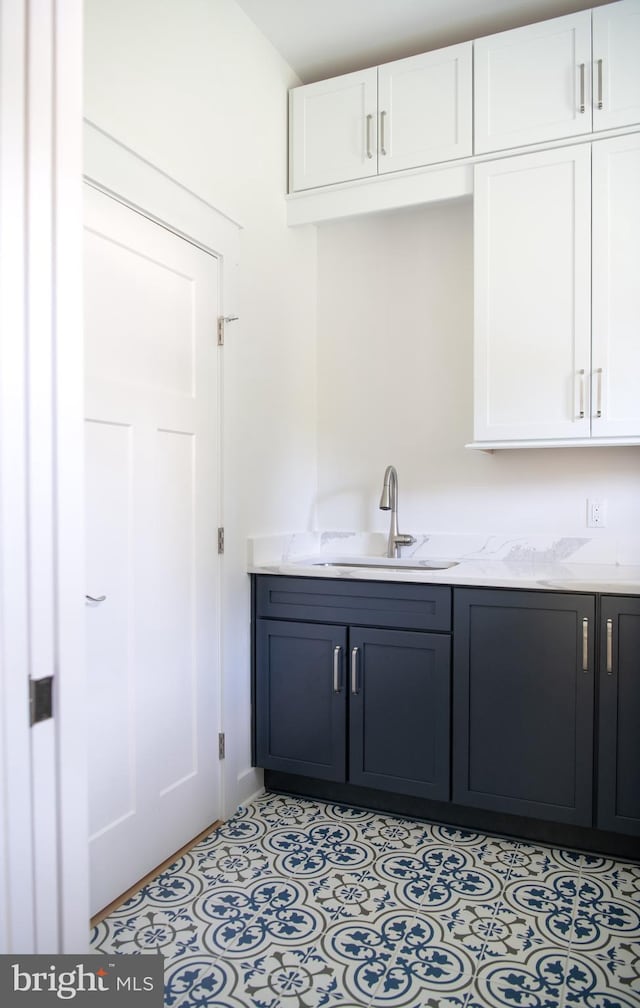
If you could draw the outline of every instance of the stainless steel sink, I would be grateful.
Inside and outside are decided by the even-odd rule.
[[[408,571],[425,571],[444,570],[455,566],[459,563],[455,561],[450,562],[446,561],[429,563],[415,564],[394,560],[387,562],[380,560],[353,561],[346,559],[338,561],[314,561],[311,566],[333,567],[340,568],[345,567],[362,569]]]

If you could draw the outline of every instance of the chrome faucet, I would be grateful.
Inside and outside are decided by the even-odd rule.
[[[398,531],[397,509],[398,489],[398,483],[397,472],[394,466],[388,465],[385,471],[383,486],[379,506],[381,510],[390,511],[390,527],[387,550],[387,557],[400,557],[400,546],[405,545],[410,545],[416,542],[414,536],[401,534]]]

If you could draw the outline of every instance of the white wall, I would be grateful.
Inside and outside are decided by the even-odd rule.
[[[249,767],[249,598],[245,543],[248,535],[311,528],[316,487],[315,327],[315,232],[313,228],[288,229],[285,222],[287,89],[298,82],[293,73],[232,0],[86,0],[85,115],[97,125],[216,207],[242,224],[240,322],[230,327],[224,353],[225,414],[224,520],[226,535],[224,566],[226,609],[224,614],[225,728],[227,735],[227,811],[260,783]]]
[[[377,508],[385,464],[394,463],[399,471],[401,532],[554,533],[597,536],[601,530],[586,530],[586,496],[608,499],[608,536],[637,535],[640,498],[640,448],[543,449],[500,452],[490,455],[463,449],[472,438],[472,335],[473,325],[472,210],[471,199],[322,225],[318,230],[319,528],[385,530],[389,519]]]

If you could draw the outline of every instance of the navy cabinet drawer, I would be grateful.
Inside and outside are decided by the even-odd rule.
[[[388,583],[348,580],[258,575],[256,579],[256,604],[258,617],[407,629],[451,632],[451,591],[449,587],[420,584]]]

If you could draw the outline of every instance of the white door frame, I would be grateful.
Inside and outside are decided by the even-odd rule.
[[[220,314],[224,316],[238,316],[239,261],[241,225],[125,146],[86,118],[84,124],[84,177],[86,182],[202,249],[216,256],[219,261]],[[220,601],[218,624],[220,687],[219,707],[221,722],[217,730],[224,731],[225,717],[225,679],[232,673],[225,660],[224,622],[222,618],[226,603],[225,581],[228,575],[221,555],[219,566],[218,597]],[[218,362],[218,434],[219,440],[218,463],[218,525],[224,525],[225,482],[224,477],[224,352]],[[228,759],[221,765],[221,815],[225,817],[234,810],[237,802],[237,784],[234,760]],[[233,339],[237,338],[240,322],[233,329]],[[217,333],[211,333],[212,339],[217,339]]]
[[[0,5],[0,305],[0,711],[0,855],[0,953],[84,951],[87,945],[88,869],[83,680],[82,411],[81,202],[82,0],[15,0]],[[54,679],[53,718],[29,727],[28,679]]]

